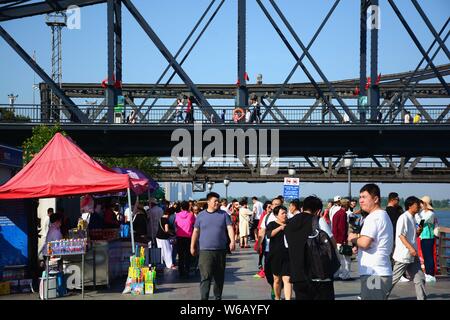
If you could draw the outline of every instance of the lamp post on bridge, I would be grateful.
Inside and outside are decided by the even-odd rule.
[[[355,155],[352,154],[350,150],[344,154],[344,167],[347,168],[348,174],[348,195],[350,201],[351,199],[351,170],[354,163],[354,161]]]
[[[8,95],[10,109],[13,113],[15,101],[18,97],[20,95],[15,95],[12,93]]]
[[[208,192],[212,192],[211,191],[214,185],[214,182],[210,181],[208,181],[207,184]]]
[[[230,183],[231,182],[229,178],[226,176],[223,181],[224,184],[226,188],[226,193],[225,197],[228,201],[228,186]]]
[[[290,176],[294,176],[296,173],[295,167],[291,161],[288,166],[288,175]]]

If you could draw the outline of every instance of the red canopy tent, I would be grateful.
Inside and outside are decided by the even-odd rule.
[[[0,186],[0,199],[43,198],[94,193],[128,190],[129,204],[131,209],[131,203],[129,191],[133,180],[126,174],[119,174],[104,166],[95,161],[70,140],[58,132],[37,155],[18,173],[7,182]],[[134,243],[132,225],[131,223],[132,246],[132,250],[134,254]]]
[[[102,192],[123,190],[130,187],[130,179],[128,175],[115,173],[109,170],[95,161],[70,140],[59,133],[57,133],[49,142],[23,169],[7,182],[0,187],[0,199],[37,198],[42,198]]]

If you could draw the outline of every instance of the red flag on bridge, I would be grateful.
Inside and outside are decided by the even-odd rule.
[[[366,90],[368,90],[371,84],[371,77],[367,77],[367,81],[365,87]]]
[[[122,82],[117,80],[115,80],[115,76],[113,73],[112,80],[114,82],[113,86],[117,89],[123,88],[122,87]],[[103,88],[107,88],[108,84],[108,78],[106,78],[102,81],[101,85]]]
[[[381,73],[380,73],[377,78],[377,79],[375,83],[377,85],[379,85],[381,78]]]

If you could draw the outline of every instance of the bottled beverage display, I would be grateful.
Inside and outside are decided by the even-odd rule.
[[[81,238],[79,239],[65,239],[54,241],[48,243],[48,255],[80,254],[85,252],[87,243],[87,238]]]

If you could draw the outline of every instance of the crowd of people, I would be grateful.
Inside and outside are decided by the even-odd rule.
[[[385,211],[381,207],[380,188],[374,184],[368,184],[360,190],[360,209],[356,211],[357,201],[352,199],[343,199],[337,195],[322,211],[322,200],[314,196],[309,196],[301,203],[297,200],[291,202],[287,214],[281,197],[273,199],[272,202],[264,204],[265,211],[262,220],[259,224],[259,251],[264,251],[265,265],[259,275],[265,277],[272,290],[273,299],[281,299],[281,287],[284,286],[284,299],[291,299],[293,289],[296,299],[321,300],[334,299],[334,280],[348,281],[355,280],[350,277],[351,258],[356,255],[361,283],[361,291],[359,298],[365,300],[383,300],[388,298],[392,289],[398,281],[414,281],[417,299],[426,299],[425,282],[436,282],[435,240],[438,228],[430,197],[426,196],[420,199],[414,196],[408,197],[405,202],[405,211],[400,207],[398,194],[393,192],[389,194],[389,201]],[[324,246],[320,250],[313,242],[314,237],[318,238],[317,244]],[[320,235],[319,230],[323,231],[328,236]],[[332,244],[327,247],[323,245],[328,242]]]
[[[232,110],[231,121],[237,124],[240,123],[253,123],[257,124],[262,123],[263,117],[261,114],[261,105],[256,95],[251,95],[248,106],[236,107]],[[185,123],[190,124],[194,123],[194,104],[198,104],[198,103],[194,96],[188,96],[184,95],[177,99],[174,114],[173,112],[172,119],[177,123]],[[417,113],[413,116],[409,110],[404,110],[402,121],[405,124],[417,124],[422,122],[422,113]],[[126,119],[126,122],[133,124],[137,122],[137,113],[133,109]],[[382,123],[383,119],[383,114],[380,109],[376,115],[374,122]],[[344,112],[342,115],[342,123],[347,124],[351,123],[351,120],[348,114]],[[222,109],[220,116],[222,123],[226,123],[226,109]],[[207,119],[210,123],[216,123],[218,122],[214,115],[211,115],[211,118]]]
[[[361,289],[359,298],[365,300],[386,300],[398,281],[414,281],[417,299],[426,299],[425,282],[434,282],[437,269],[435,253],[438,224],[430,197],[425,196],[420,199],[414,196],[409,197],[404,201],[405,209],[401,208],[398,194],[394,192],[389,193],[387,207],[382,210],[380,190],[376,184],[367,184],[360,190],[359,205],[357,200],[336,196],[323,208],[323,201],[315,196],[309,196],[302,200],[292,199],[286,207],[282,195],[263,203],[256,197],[251,198],[252,205],[250,210],[248,198],[234,199],[229,203],[214,192],[209,193],[205,201],[159,202],[151,197],[147,207],[136,201],[131,220],[129,207],[122,214],[117,203],[97,205],[89,220],[89,228],[107,227],[112,229],[132,220],[136,241],[149,242],[161,249],[162,262],[167,269],[177,270],[180,278],[187,278],[200,272],[200,291],[202,299],[208,299],[212,282],[214,297],[218,300],[222,298],[227,254],[232,254],[238,243],[241,250],[251,249],[250,242],[258,255],[255,277],[265,278],[270,287],[272,299],[286,299],[331,300],[335,298],[334,281],[355,281],[351,276],[351,260],[357,259]],[[48,211],[47,241],[58,240],[64,236],[64,218],[59,209],[56,214],[51,207]]]
[[[202,299],[208,299],[210,286],[214,279],[214,298],[221,299],[224,282],[226,253],[232,253],[238,243],[242,250],[249,249],[252,241],[259,256],[257,277],[265,278],[269,284],[273,300],[288,299],[328,300],[335,298],[335,281],[355,281],[351,276],[351,259],[357,259],[361,289],[359,298],[365,300],[386,300],[398,281],[414,281],[417,299],[426,299],[425,282],[436,282],[435,240],[437,233],[437,219],[434,213],[430,197],[426,196],[420,199],[414,196],[405,199],[405,210],[399,206],[399,195],[394,192],[389,194],[387,207],[382,210],[380,190],[376,184],[367,184],[360,190],[359,209],[357,200],[335,197],[324,209],[322,200],[315,196],[306,197],[303,201],[294,198],[286,208],[282,195],[262,204],[257,197],[252,197],[253,207],[249,209],[247,198],[228,202],[216,193],[208,194],[205,208],[195,215],[187,202],[180,208],[192,214],[183,213],[179,216],[194,218],[185,224],[191,232],[184,235],[190,238],[190,259],[198,256],[198,266],[201,278],[200,290]],[[179,264],[185,263],[185,256],[179,252]]]

